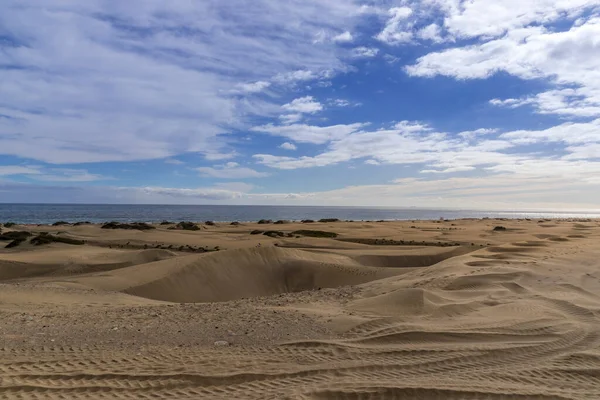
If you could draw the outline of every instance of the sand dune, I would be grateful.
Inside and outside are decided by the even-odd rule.
[[[50,248],[38,249],[21,253],[11,253],[0,256],[0,281],[45,276],[64,276],[111,270],[170,258],[177,255],[171,251],[154,249],[137,251],[124,251],[90,247],[77,248],[75,252],[70,246],[59,245]]]
[[[210,227],[192,235],[164,230],[151,233],[102,233],[95,227],[76,227],[68,232],[75,237],[94,237],[95,245],[30,248],[0,251],[0,398],[71,399],[81,398],[334,399],[554,399],[591,400],[600,398],[600,271],[599,224],[594,221],[464,221],[311,224],[311,228],[337,232],[341,238],[387,239],[371,245],[318,238],[270,238],[248,234],[256,225]],[[224,250],[197,254],[159,249],[128,249],[124,246],[157,246],[157,244],[218,245]],[[389,244],[401,241],[426,242],[427,246]],[[287,224],[276,229],[297,230],[302,224]],[[507,231],[493,231],[496,225],[506,226]]]
[[[223,252],[188,256],[125,268],[106,273],[89,275],[71,280],[86,286],[124,292],[134,295],[159,300],[177,302],[203,302],[226,301],[249,297],[269,296],[277,294],[343,286],[358,284],[398,274],[395,270],[362,266],[347,256],[331,254],[316,254],[301,250],[272,247],[240,249]]]

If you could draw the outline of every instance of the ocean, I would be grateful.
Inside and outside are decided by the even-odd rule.
[[[295,206],[244,206],[222,205],[122,205],[94,204],[0,204],[0,223],[9,222],[24,224],[50,224],[57,221],[65,221],[69,222],[86,221],[97,223],[112,221],[126,222],[137,221],[143,222],[178,221],[256,221],[260,219],[289,220],[336,218],[343,220],[417,220],[473,218],[600,218],[600,212],[570,212],[494,211],[402,208],[347,207]]]

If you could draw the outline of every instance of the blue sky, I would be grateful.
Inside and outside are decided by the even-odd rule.
[[[57,202],[415,206],[502,209],[600,209],[600,0],[431,0],[413,1],[291,0],[224,1],[90,0],[4,0],[0,17],[0,202]]]

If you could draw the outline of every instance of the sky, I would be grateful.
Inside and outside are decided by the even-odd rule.
[[[2,0],[0,19],[0,202],[118,203],[151,204],[262,204],[418,207],[519,210],[600,210],[600,0],[373,0],[369,1],[337,0],[168,0]]]

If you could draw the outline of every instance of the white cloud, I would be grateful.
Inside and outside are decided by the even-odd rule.
[[[329,99],[328,103],[330,106],[339,107],[357,107],[362,105],[362,103],[358,102],[352,102],[348,100],[344,99]]]
[[[476,130],[470,131],[465,131],[458,133],[458,136],[468,140],[473,140],[481,136],[482,135],[489,135],[497,132],[499,130],[495,129],[485,128],[481,128]]]
[[[424,40],[429,40],[435,43],[439,43],[444,41],[441,35],[441,29],[439,25],[435,24],[431,24],[421,29],[417,32],[417,37]]]
[[[344,137],[360,129],[367,124],[356,123],[355,124],[343,125],[344,124],[323,127],[299,124],[280,126],[269,124],[252,128],[252,131],[269,134],[274,136],[283,137],[299,143],[323,144],[336,139]]]
[[[438,75],[444,75],[462,79],[479,79],[486,78],[502,70],[523,79],[547,78],[557,88],[520,99],[493,99],[490,104],[514,108],[528,104],[534,105],[539,113],[591,117],[600,115],[600,42],[592,38],[600,37],[600,18],[591,18],[564,31],[552,31],[540,26],[525,27],[511,30],[503,37],[460,48],[456,48],[428,54],[418,59],[415,64],[406,68],[407,72],[414,76],[432,77]]]
[[[237,163],[233,162],[229,162],[222,165],[217,165],[213,167],[201,167],[195,168],[202,176],[214,178],[227,179],[233,179],[256,178],[265,177],[269,175],[268,173],[260,172],[247,167],[242,167]]]
[[[133,203],[144,203],[146,202],[160,204],[164,204],[164,199],[176,199],[180,201],[188,199],[193,202],[199,200],[230,200],[242,197],[242,193],[226,189],[212,188],[174,188],[152,187],[133,188],[129,187],[122,187],[111,190],[116,194],[123,199],[125,203],[132,201],[128,199],[134,199]]]
[[[176,159],[167,159],[163,161],[167,164],[177,165],[181,165],[185,164],[184,162]]]
[[[296,123],[303,119],[303,115],[298,113],[293,113],[295,114],[285,114],[280,116],[279,118],[283,124],[288,125]]]
[[[285,150],[297,150],[297,146],[292,143],[288,142],[285,142],[279,146],[281,148]]]
[[[365,161],[365,164],[370,165],[381,165],[381,163],[379,161],[371,159]]]
[[[222,189],[228,191],[242,193],[246,193],[252,191],[255,187],[255,185],[244,182],[222,182],[214,184],[215,188]]]
[[[14,166],[8,165],[6,166],[0,166],[0,176],[23,176],[35,180],[42,181],[65,182],[85,182],[107,180],[113,179],[97,174],[93,174],[81,169],[55,168],[49,168],[41,166]]]
[[[314,46],[309,35],[323,29],[338,33],[353,28],[359,21],[360,5],[338,0],[324,3],[316,0],[286,3],[263,0],[253,2],[209,0],[198,2],[108,2],[97,0],[76,3],[59,0],[46,0],[42,8],[33,0],[4,0],[0,17],[3,34],[16,44],[2,47],[0,55],[0,113],[6,117],[0,119],[0,153],[55,163],[126,161],[169,157],[186,152],[198,152],[220,141],[215,137],[229,132],[231,127],[241,127],[257,109],[257,100],[240,99],[234,93],[243,90],[250,93],[265,89],[269,85],[302,80],[327,79],[348,67],[337,52],[335,42]]]
[[[577,180],[531,177],[516,177],[508,172],[484,177],[429,179],[403,178],[389,184],[349,186],[329,191],[292,193],[246,193],[252,188],[234,182],[230,185],[220,184],[213,187],[195,188],[89,186],[85,187],[32,185],[6,182],[0,182],[0,190],[3,194],[3,200],[10,202],[21,202],[42,198],[49,202],[62,203],[77,202],[81,203],[102,202],[134,204],[209,204],[217,201],[221,204],[245,204],[330,205],[350,206],[355,205],[404,207],[418,205],[422,207],[488,209],[506,210],[531,209],[538,211],[542,209],[567,211],[577,209],[597,209],[600,202],[600,181],[583,184]]]
[[[500,138],[519,144],[546,143],[563,143],[569,145],[600,143],[600,118],[592,121],[583,123],[576,123],[568,122],[543,130],[521,130],[503,133]]]
[[[352,50],[351,56],[355,58],[370,58],[374,57],[378,54],[379,50],[377,48],[361,46],[362,47],[357,47],[353,49]]]
[[[0,166],[0,176],[23,175],[32,175],[40,173],[40,167],[34,166],[27,166],[9,165]]]
[[[266,89],[271,86],[271,83],[266,81],[255,81],[257,82],[240,84],[237,86],[239,87],[241,91],[248,93],[257,93],[262,91]]]
[[[549,23],[566,17],[571,18],[581,15],[588,9],[599,6],[597,0],[531,0],[527,1],[511,0],[492,2],[485,0],[432,0],[428,3],[436,5],[441,9],[445,16],[444,25],[452,34],[458,37],[467,38],[480,36],[489,37],[501,36],[508,31],[526,26],[535,23]]]
[[[206,160],[212,161],[216,161],[230,159],[236,157],[238,154],[235,152],[222,153],[218,152],[203,152],[203,155]]]
[[[388,12],[389,18],[384,28],[376,37],[378,40],[390,45],[396,45],[409,42],[412,40],[413,35],[411,30],[412,24],[410,24],[409,19],[413,12],[411,8],[407,7],[393,7],[395,8],[390,8]]]
[[[291,102],[282,106],[283,109],[289,112],[298,113],[315,113],[322,110],[323,108],[322,104],[317,101],[311,96],[306,96],[304,97],[295,99]]]
[[[353,35],[348,31],[346,31],[342,33],[333,37],[333,41],[337,43],[348,43],[353,41],[354,40]]]
[[[397,123],[390,129],[367,131],[360,127],[336,136],[320,135],[317,141],[327,145],[326,150],[314,156],[289,157],[260,154],[253,155],[257,161],[271,168],[292,169],[322,167],[358,159],[365,159],[367,164],[389,164],[420,165],[422,173],[452,173],[478,170],[481,174],[510,173],[518,177],[547,177],[555,179],[569,178],[579,182],[591,182],[595,176],[600,176],[600,153],[594,154],[594,150],[600,143],[600,119],[585,123],[567,123],[541,131],[516,131],[501,133],[489,128],[462,132],[456,135],[436,131],[426,124],[404,121]],[[561,157],[553,154],[533,153],[520,148],[535,143],[563,143],[569,146],[565,150],[566,154]],[[290,133],[274,128],[270,133],[282,136]],[[334,127],[303,127],[304,131],[311,132],[311,128],[321,130]],[[489,138],[493,133],[498,137]],[[583,150],[588,146],[590,151]]]

